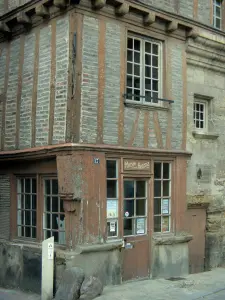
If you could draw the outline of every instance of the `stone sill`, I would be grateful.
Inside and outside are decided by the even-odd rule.
[[[195,138],[200,139],[207,139],[216,140],[219,136],[219,134],[213,133],[205,133],[201,132],[193,131],[192,134]]]
[[[168,103],[168,106],[169,107],[157,105],[150,105],[138,103],[128,102],[130,101],[125,101],[124,103],[125,107],[138,109],[150,111],[159,111],[157,110],[165,111],[169,111],[170,108]]]
[[[76,248],[75,253],[78,254],[94,252],[112,251],[110,250],[112,250],[121,248],[123,245],[123,241],[121,240],[117,240],[115,241],[108,241],[107,243],[101,244],[83,245],[78,245]]]
[[[164,234],[158,234],[153,236],[153,240],[155,245],[172,245],[177,244],[186,243],[192,240],[193,238],[193,236],[189,234],[182,234],[178,235],[168,234],[162,235]]]

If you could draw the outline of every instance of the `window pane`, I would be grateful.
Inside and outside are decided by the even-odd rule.
[[[216,28],[220,29],[221,27],[221,19],[218,19],[217,17],[216,22]]]
[[[168,163],[163,163],[163,179],[170,179],[170,164]]]
[[[161,232],[161,216],[155,216],[154,219],[154,231],[157,232]]]
[[[31,183],[30,179],[25,179],[25,193],[31,193]]]
[[[124,217],[128,218],[134,216],[134,200],[125,200],[124,203]]]
[[[204,122],[202,121],[200,121],[200,128],[203,129],[204,127]]]
[[[50,185],[50,180],[45,180],[45,194],[51,194],[51,190],[50,187],[51,183]]]
[[[31,211],[25,211],[25,225],[31,225]]]
[[[153,80],[153,89],[154,91],[158,91],[158,81],[157,80]]]
[[[140,76],[140,65],[136,64],[134,66],[134,75],[136,76]]]
[[[36,228],[32,227],[32,238],[36,238]]]
[[[151,43],[145,42],[145,52],[151,54],[152,50],[151,49]]]
[[[45,199],[45,210],[50,212],[51,210],[51,197],[50,196],[46,196]]]
[[[134,52],[134,62],[136,63],[140,63],[140,53],[138,52]]]
[[[134,181],[126,181],[125,179],[124,184],[124,198],[133,198],[134,196]]]
[[[161,181],[160,180],[156,181],[155,179],[154,184],[154,197],[161,197]]]
[[[117,181],[115,180],[107,180],[107,198],[117,198]]]
[[[155,198],[154,201],[154,214],[157,215],[161,214],[161,198]]]
[[[112,237],[117,236],[118,226],[117,220],[111,220],[107,222],[107,235],[108,237]]]
[[[36,211],[32,211],[32,226],[36,226]]]
[[[36,210],[37,209],[36,204],[36,195],[32,195],[32,209]]]
[[[134,88],[139,89],[140,89],[140,77],[134,77]]]
[[[136,197],[139,198],[137,197],[142,197],[142,198],[146,196],[146,182],[144,181],[137,181],[136,184]]]
[[[132,76],[133,72],[132,69],[133,71],[133,64],[128,62],[127,65],[127,74],[131,74]]]
[[[46,228],[51,228],[51,214],[46,214],[46,225],[45,223]]]
[[[137,218],[136,221],[136,232],[137,236],[139,234],[144,234],[146,231],[146,219],[144,218]]]
[[[132,62],[133,62],[133,51],[128,50],[127,53],[127,61]]]
[[[32,179],[32,193],[36,193],[36,179]]]
[[[152,53],[156,55],[158,55],[158,45],[157,44],[153,44],[152,47]]]
[[[53,232],[52,235],[54,236],[54,240],[57,244],[59,240],[59,233],[57,232]]]
[[[154,79],[158,79],[158,68],[152,68],[152,76]]]
[[[64,204],[63,200],[60,199],[60,212],[64,212]]]
[[[154,163],[154,178],[157,179],[161,179],[161,163]]]
[[[127,99],[128,99],[132,100],[132,96],[133,92],[131,88],[127,88],[126,91],[127,95]]]
[[[25,237],[31,237],[31,228],[29,227],[25,227],[24,229],[25,233]]]
[[[128,75],[127,78],[127,86],[129,87],[133,87],[133,77]],[[131,93],[132,95],[132,90]]]
[[[220,19],[221,13],[221,8],[220,7],[216,7],[216,17],[219,17]]]
[[[151,67],[147,66],[145,66],[145,77],[151,77]]]
[[[158,67],[158,57],[156,56],[152,56],[152,64],[154,67]]]
[[[52,194],[54,195],[58,195],[58,181],[56,180],[52,180]]]
[[[152,92],[146,91],[145,92],[145,101],[148,102],[152,102],[151,93]]]
[[[30,195],[26,195],[25,193],[25,209],[31,209],[31,196]]]
[[[133,233],[133,219],[124,219],[124,236],[132,235]]]
[[[158,100],[159,96],[157,92],[153,92],[152,94],[153,98],[152,102],[153,100],[153,103],[158,103]]]
[[[140,51],[140,40],[136,40],[135,38],[134,43],[134,50]]]
[[[169,230],[169,218],[167,215],[166,217],[162,217],[162,232],[168,232]]]
[[[147,65],[151,66],[151,56],[147,54],[145,54],[145,65]]]
[[[163,196],[165,197],[166,196],[170,196],[170,181],[163,181]]]
[[[59,212],[59,201],[58,197],[52,197],[52,212]]]
[[[145,89],[150,90],[151,90],[151,79],[147,79],[146,77],[145,82]]]
[[[58,214],[52,214],[52,229],[58,230],[59,229],[58,224]]]
[[[127,41],[127,48],[132,49],[133,49],[133,39],[132,38],[128,38]]]
[[[136,216],[145,216],[146,214],[146,200],[144,199],[138,199],[140,200],[136,200]]]

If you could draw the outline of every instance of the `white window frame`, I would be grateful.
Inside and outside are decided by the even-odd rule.
[[[207,132],[208,130],[208,101],[200,100],[195,100],[193,106],[193,117],[194,129],[197,131],[203,132]],[[197,104],[202,105],[204,106],[203,117],[203,128],[200,128],[196,127],[196,120],[194,116],[195,116],[195,105]],[[200,122],[200,119],[199,120]]]
[[[152,106],[153,105],[160,106],[162,105],[162,101],[158,101],[157,103],[146,101],[144,97],[145,96],[145,53],[143,49],[144,47],[145,42],[148,42],[153,44],[157,44],[159,49],[158,54],[158,98],[162,98],[162,65],[163,67],[162,43],[161,41],[145,37],[141,37],[136,35],[129,34],[127,37],[127,42],[129,38],[139,40],[141,45],[140,50],[140,96],[144,96],[140,97],[140,101],[134,100],[127,97],[126,98],[126,102],[144,105],[148,105]],[[128,73],[126,69],[126,95],[127,93],[127,89],[130,89],[127,85],[127,81]],[[128,57],[126,60],[126,66],[128,62]],[[127,55],[128,50],[128,46],[126,52]],[[135,76],[133,72],[132,77]]]
[[[222,4],[223,0],[213,0],[213,24],[214,28],[216,28],[220,30],[221,30],[222,26]],[[221,9],[220,10],[220,17],[217,16],[216,13],[217,8]],[[219,20],[220,20],[220,26],[218,27],[217,28],[216,21]]]

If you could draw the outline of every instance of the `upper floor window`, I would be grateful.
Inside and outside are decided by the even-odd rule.
[[[155,40],[140,38],[132,36],[128,36],[127,43],[127,68],[126,91],[127,97],[125,98],[129,101],[134,101],[138,103],[145,104],[158,104],[158,98],[160,98],[161,92],[161,52],[162,50],[161,43]]]
[[[221,29],[222,23],[222,1],[224,0],[213,0],[213,26],[218,29]]]
[[[205,101],[196,101],[194,102],[193,113],[193,117],[195,129],[198,130],[206,131],[207,129],[207,104],[209,104]]]

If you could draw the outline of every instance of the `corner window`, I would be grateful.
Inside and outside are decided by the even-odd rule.
[[[194,126],[196,130],[203,131],[207,131],[207,121],[208,103],[205,101],[195,101],[194,104],[193,110],[193,114]]]
[[[124,236],[137,235],[141,235],[146,234],[147,221],[147,191],[146,187],[147,183],[145,180],[141,180],[125,179],[124,182],[124,191],[123,212],[124,216],[123,217],[123,222]]]
[[[117,160],[108,160],[106,161],[107,181],[107,236],[108,238],[117,237],[118,235],[118,164]]]
[[[213,0],[213,26],[218,29],[221,29],[222,25],[222,0]]]
[[[130,101],[143,104],[158,104],[158,99],[161,95],[161,53],[162,49],[161,43],[155,40],[140,38],[132,36],[128,36],[127,41],[127,66],[126,89],[126,101]]]
[[[170,232],[171,228],[171,164],[166,162],[155,162],[154,165],[154,232]]]

